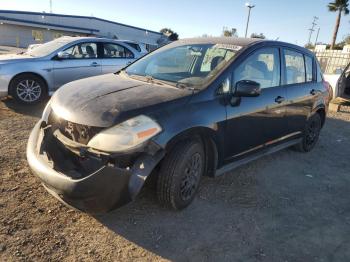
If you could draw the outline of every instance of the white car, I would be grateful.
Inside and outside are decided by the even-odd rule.
[[[133,48],[138,51],[141,55],[142,56],[146,55],[148,53],[148,49],[147,51],[145,44],[134,41],[128,40],[118,40],[120,41],[124,43],[125,43]]]
[[[43,44],[32,44],[28,46],[27,51],[29,51]]]
[[[331,86],[333,90],[333,96],[334,98],[339,97],[346,99],[350,99],[350,64],[348,64],[344,70],[342,69],[337,69],[335,73],[336,74],[324,74],[324,78]]]

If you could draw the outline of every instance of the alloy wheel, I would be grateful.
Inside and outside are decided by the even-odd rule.
[[[316,120],[312,120],[308,125],[306,129],[305,143],[307,147],[311,147],[317,142],[320,131],[321,125],[320,127],[320,122]]]
[[[26,79],[28,80],[23,80],[17,84],[16,91],[18,98],[25,102],[30,103],[37,101],[40,97],[41,95],[42,89],[40,85],[37,81],[30,79]]]
[[[201,174],[202,164],[202,157],[200,153],[194,153],[191,158],[187,161],[186,166],[184,173],[185,173],[184,176],[181,181],[180,188],[180,195],[182,199],[182,200],[186,201],[192,197],[195,193],[199,183]]]

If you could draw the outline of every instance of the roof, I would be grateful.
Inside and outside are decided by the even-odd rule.
[[[13,14],[21,14],[34,15],[38,15],[42,16],[43,15],[48,16],[63,17],[76,18],[80,18],[101,21],[114,24],[131,28],[156,34],[161,35],[162,35],[162,33],[150,30],[143,28],[133,26],[104,19],[90,16],[67,15],[63,14],[48,13],[36,12],[23,11],[9,10],[0,10],[0,13]],[[96,31],[96,29],[89,29],[85,28],[85,30],[94,31]],[[62,25],[61,25],[61,27],[67,27]],[[10,19],[8,18],[6,17],[6,19]]]
[[[244,47],[254,43],[259,42],[266,41],[266,40],[255,38],[249,38],[229,37],[200,37],[196,38],[191,38],[181,39],[173,43],[182,44],[227,44],[240,46]]]
[[[43,26],[47,28],[52,28],[67,29],[71,31],[78,32],[90,33],[99,32],[99,30],[95,29],[78,27],[72,26],[66,26],[58,24],[48,23],[39,22],[31,20],[27,20],[23,19],[12,18],[1,16],[0,17],[0,21],[9,21],[18,24],[22,24],[30,26],[38,26],[42,27]]]
[[[243,48],[259,43],[264,44],[273,44],[290,48],[296,49],[302,52],[314,56],[313,52],[303,47],[293,44],[285,42],[255,38],[249,38],[229,37],[201,37],[197,38],[191,38],[181,39],[177,41],[171,42],[173,43],[166,45],[169,47],[184,45],[189,44],[217,44],[228,45],[239,46]]]

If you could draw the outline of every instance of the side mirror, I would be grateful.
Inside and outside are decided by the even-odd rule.
[[[238,81],[232,91],[232,93],[234,96],[241,97],[255,97],[260,95],[261,91],[261,89],[260,84],[254,81],[248,80],[240,80],[242,81]]]
[[[62,51],[60,51],[59,53],[58,51],[57,58],[61,60],[62,59],[66,59],[70,58],[70,54],[66,52]]]

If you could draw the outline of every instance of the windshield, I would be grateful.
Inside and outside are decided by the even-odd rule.
[[[68,43],[72,41],[72,39],[64,38],[59,38],[41,45],[36,47],[35,48],[28,51],[27,54],[28,54],[35,57],[42,57],[50,54],[56,50],[62,47]]]
[[[195,44],[191,45],[176,46],[172,48],[166,47],[164,49],[160,49],[149,55],[148,55],[126,68],[126,72],[130,77],[139,76],[166,81],[176,85],[181,84],[188,86],[200,86],[207,82],[211,78],[215,76],[228,62],[236,53],[241,47],[232,45],[210,44]]]

